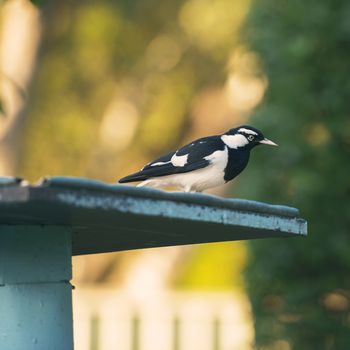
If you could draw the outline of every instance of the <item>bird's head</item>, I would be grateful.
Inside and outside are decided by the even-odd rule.
[[[222,140],[226,143],[228,147],[236,149],[241,148],[249,149],[249,150],[258,145],[265,144],[265,145],[278,146],[277,144],[270,140],[264,137],[263,133],[259,130],[253,127],[245,125],[228,130],[222,137]]]

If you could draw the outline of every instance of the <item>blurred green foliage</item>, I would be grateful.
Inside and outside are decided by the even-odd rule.
[[[249,264],[246,274],[247,287],[252,301],[255,320],[257,349],[340,349],[345,350],[350,348],[350,183],[350,129],[349,108],[350,86],[349,72],[350,52],[350,2],[345,0],[308,1],[298,0],[292,1],[254,0],[245,30],[246,38],[252,49],[260,55],[264,70],[269,78],[269,85],[265,101],[257,110],[251,123],[262,129],[268,137],[280,144],[279,150],[260,149],[255,152],[247,169],[238,186],[240,195],[273,203],[283,203],[301,208],[301,215],[309,221],[309,235],[306,239],[264,240],[251,243]]]
[[[38,6],[40,6],[44,4],[45,0],[30,0],[32,3]]]

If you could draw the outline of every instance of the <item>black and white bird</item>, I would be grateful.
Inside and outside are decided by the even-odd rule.
[[[159,158],[148,164],[138,172],[125,177],[119,180],[119,183],[142,181],[138,186],[149,186],[158,188],[171,187],[175,187],[186,192],[200,192],[204,190],[224,184],[233,179],[244,170],[248,163],[251,150],[256,146],[261,144],[277,146],[277,144],[264,137],[261,131],[251,126],[244,125],[230,130],[223,134],[211,136],[198,139],[173,152],[167,154]]]

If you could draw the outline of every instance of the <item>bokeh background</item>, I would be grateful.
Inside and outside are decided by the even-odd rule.
[[[67,175],[93,178],[112,183],[120,177],[136,170],[152,159],[197,137],[220,133],[239,124],[248,123],[262,129],[266,136],[280,144],[279,150],[260,148],[255,151],[245,172],[234,183],[211,192],[228,197],[239,197],[298,207],[309,223],[309,236],[305,239],[272,239],[245,243],[241,242],[155,249],[77,257],[73,261],[75,340],[77,350],[161,350],[239,350],[260,349],[269,350],[350,349],[350,111],[350,2],[345,0],[164,0],[120,0],[54,1],[4,0],[0,5],[0,175],[19,175],[33,182],[45,175]]]

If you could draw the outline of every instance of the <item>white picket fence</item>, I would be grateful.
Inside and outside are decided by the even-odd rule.
[[[169,292],[144,300],[133,300],[126,294],[121,291],[113,290],[77,288],[73,294],[75,350],[247,350],[252,349],[253,334],[249,303],[245,297],[239,294],[227,293],[199,293]]]

